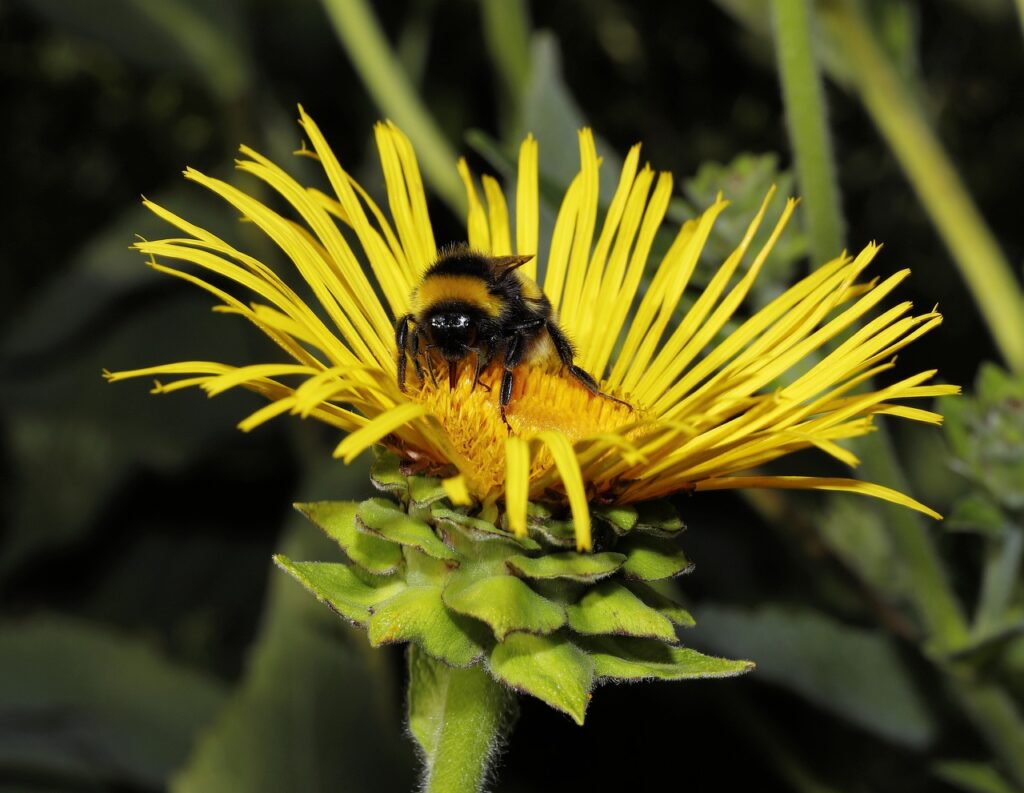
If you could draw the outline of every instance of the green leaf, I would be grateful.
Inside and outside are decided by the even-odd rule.
[[[661,590],[669,589],[674,593],[676,588],[673,581],[664,581],[656,582],[656,586],[636,581],[628,581],[625,586],[646,604],[661,613],[675,625],[688,628],[695,626],[696,622],[691,613],[675,600],[673,596]]]
[[[951,513],[944,522],[944,527],[951,530],[976,532],[991,537],[999,537],[1005,533],[1008,521],[998,505],[986,493],[976,492],[967,495],[956,502]]]
[[[308,518],[339,544],[353,562],[373,574],[382,575],[394,572],[401,566],[402,556],[401,546],[357,530],[356,523],[357,502],[345,501],[324,501],[304,504],[294,504],[295,508]]]
[[[913,747],[923,747],[932,740],[934,729],[930,713],[892,642],[881,634],[844,625],[816,612],[770,606],[750,611],[708,606],[699,610],[693,638],[719,652],[752,658],[758,665],[757,678],[785,687],[827,710],[893,742]]]
[[[521,580],[510,575],[501,575],[478,578],[460,570],[452,574],[443,593],[444,603],[454,611],[481,620],[490,626],[498,640],[502,641],[512,632],[522,631],[538,634],[549,634],[566,623],[565,610],[535,592]]]
[[[593,554],[568,552],[532,557],[517,555],[507,560],[506,564],[514,574],[533,579],[542,579],[563,578],[581,582],[593,582],[612,574],[622,566],[626,557],[620,553],[606,552]]]
[[[197,733],[212,721],[226,698],[218,680],[166,660],[149,643],[84,621],[42,616],[17,622],[5,621],[0,626],[0,764],[8,781],[19,776],[19,772],[49,772],[62,779],[81,779],[82,789],[163,788],[170,774],[185,760]]]
[[[230,700],[213,726],[205,731],[194,753],[171,787],[174,793],[317,791],[336,788],[343,779],[344,789],[369,793],[413,789],[413,752],[395,716],[401,706],[396,693],[398,682],[389,654],[369,647],[362,632],[331,615],[303,590],[273,571],[261,631],[247,659],[243,675]],[[283,550],[291,557],[313,557],[332,553],[332,543],[297,514],[290,521]],[[321,470],[320,487],[303,487],[308,499],[337,483],[337,467],[329,459]]]
[[[951,785],[969,793],[1019,793],[1019,789],[1006,779],[989,763],[961,760],[948,760],[936,763],[933,767],[934,772],[937,777]]]
[[[319,600],[347,619],[359,625],[365,625],[370,618],[370,607],[394,596],[405,588],[405,583],[399,577],[382,577],[360,576],[353,567],[340,563],[312,562],[295,562],[282,555],[276,555],[273,560],[283,570],[291,575]]]
[[[373,464],[371,471],[371,481],[379,489],[390,494],[403,498],[408,496],[409,490],[408,476],[401,471],[401,459],[393,453],[385,452],[378,457]]]
[[[793,194],[794,182],[792,174],[778,168],[778,157],[774,154],[742,153],[727,163],[703,162],[694,176],[684,181],[683,190],[686,200],[684,217],[693,218],[715,201],[720,192],[730,201],[730,209],[719,218],[701,254],[700,265],[693,277],[696,282],[706,282],[730,253],[738,246],[771,187],[775,186],[777,191],[769,210],[769,217],[778,212],[786,197]],[[796,267],[808,251],[807,236],[798,228],[789,228],[774,246],[751,289],[751,298],[755,305],[763,306],[780,294],[794,279]],[[760,250],[769,238],[773,224],[769,222],[760,227],[751,244],[751,250]]]
[[[604,581],[589,589],[579,602],[567,608],[569,626],[578,633],[589,635],[609,634],[657,639],[674,644],[677,640],[674,626],[668,618],[645,604],[627,588],[614,581]]]
[[[465,667],[477,660],[483,652],[481,641],[486,639],[486,632],[482,625],[448,610],[442,601],[440,586],[418,586],[406,588],[386,601],[372,607],[368,633],[370,642],[374,647],[393,643],[414,642],[432,656],[454,667]]]
[[[538,636],[530,634],[514,633],[495,647],[490,657],[490,669],[494,676],[517,691],[531,695],[568,715],[579,725],[583,724],[591,690],[594,682],[594,665],[587,655],[562,636]]]
[[[893,598],[900,596],[906,590],[906,570],[894,550],[891,529],[879,511],[865,508],[849,499],[836,498],[827,500],[827,505],[816,521],[820,536],[827,546],[869,585]]]
[[[396,508],[392,502],[381,498],[372,498],[360,503],[357,512],[358,525],[367,531],[395,543],[411,546],[436,559],[457,560],[457,555],[439,539],[429,524],[414,518]]]
[[[978,373],[974,395],[941,400],[942,409],[947,415],[946,434],[959,459],[953,461],[956,469],[989,493],[996,502],[1011,511],[1024,509],[1024,375],[1010,375],[993,364],[985,364]]]
[[[99,376],[104,367],[130,366],[153,360],[180,360],[191,345],[201,344],[213,360],[244,360],[244,328],[210,313],[208,298],[198,294],[185,294],[155,303],[143,312],[133,312],[97,339],[83,329],[54,349],[39,349],[19,343],[7,361],[8,372],[0,385],[0,411],[7,417],[8,454],[18,461],[12,472],[12,491],[5,510],[5,539],[0,552],[0,575],[6,575],[41,551],[78,542],[84,533],[101,525],[96,519],[112,494],[139,470],[176,471],[234,432],[232,424],[259,404],[251,395],[229,393],[210,401],[199,392],[160,397],[149,396],[147,383],[108,384]],[[44,320],[54,326],[53,317],[71,313],[64,306],[70,295],[53,304],[58,311]],[[40,363],[22,367],[15,356],[22,352]],[[78,282],[74,298],[84,303],[85,284]],[[180,333],[166,333],[168,327],[180,328]],[[13,324],[23,330],[22,319]]]
[[[733,660],[708,656],[689,648],[670,646],[657,641],[619,637],[581,638],[578,643],[590,654],[598,679],[625,681],[635,681],[648,679],[675,680],[728,677],[744,674],[755,667],[751,661]]]
[[[693,565],[678,547],[670,542],[651,537],[632,535],[628,541],[620,544],[620,550],[624,551],[627,557],[622,569],[627,579],[644,580],[656,580],[674,577],[692,571]]]

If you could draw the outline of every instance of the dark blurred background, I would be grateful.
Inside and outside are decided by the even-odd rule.
[[[244,142],[297,170],[297,102],[317,119],[342,162],[378,197],[382,192],[371,126],[384,113],[369,95],[318,1],[0,0],[0,75],[7,121],[0,128],[5,199],[0,257],[0,791],[176,791],[411,790],[417,765],[402,726],[402,652],[374,649],[271,567],[272,552],[326,559],[334,552],[291,514],[295,499],[357,497],[366,491],[366,461],[347,468],[330,459],[333,433],[286,417],[245,436],[233,426],[260,403],[245,394],[149,396],[144,381],[108,386],[100,371],[195,359],[241,364],[277,358],[242,322],[210,313],[208,296],[150,271],[128,245],[167,233],[139,204],[143,194],[275,261],[272,251],[207,194],[180,177],[185,165],[258,189],[230,172],[236,147]],[[855,497],[786,499],[782,523],[765,521],[763,506],[728,494],[704,494],[682,503],[689,527],[684,546],[698,568],[683,583],[699,622],[692,641],[703,648],[757,659],[761,667],[744,680],[612,687],[596,693],[585,728],[529,700],[499,769],[498,791],[673,788],[844,791],[952,790],[944,759],[987,761],[988,752],[916,642],[913,621],[873,583],[891,573],[879,516]],[[533,41],[529,94],[519,105],[509,97],[484,30],[480,5],[469,0],[411,0],[375,4],[381,25],[441,130],[475,167],[496,170],[524,131],[554,130],[540,147],[571,152],[576,142],[557,133],[587,122],[618,153],[643,140],[645,158],[676,175],[677,192],[695,209],[722,184],[743,194],[776,181],[791,191],[790,153],[770,37],[735,12],[740,3],[639,4],[607,0],[528,4]],[[907,29],[888,43],[1017,273],[1024,253],[1018,174],[1024,172],[1024,91],[1021,28],[1010,0],[897,2]],[[947,322],[900,355],[902,373],[939,366],[944,380],[971,385],[980,363],[998,357],[950,256],[855,95],[831,81],[827,89],[849,247],[884,241],[875,276],[911,266],[915,274],[899,292],[924,310],[939,302]],[[944,512],[965,485],[951,480],[941,430],[895,427],[897,445],[919,497]],[[975,536],[933,528],[960,595],[972,603],[983,552]],[[769,293],[807,268],[797,228],[789,251],[764,284]],[[461,239],[463,223],[441,200],[431,200],[438,243]],[[1012,685],[1024,690],[1024,648],[1008,673]]]

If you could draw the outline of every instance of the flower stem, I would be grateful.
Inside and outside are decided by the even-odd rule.
[[[815,59],[812,42],[812,8],[810,0],[773,0],[773,23],[776,53],[788,128],[801,192],[805,199],[804,208],[812,260],[817,263],[827,262],[840,253],[843,246],[843,226],[821,77]]]
[[[836,41],[844,48],[847,60],[867,111],[896,156],[956,262],[1004,358],[1013,371],[1024,372],[1024,293],[949,158],[924,117],[911,92],[880,46],[856,0],[828,0],[821,4],[821,17],[833,30]]]
[[[842,222],[820,76],[812,52],[812,8],[808,0],[774,0],[774,31],[780,75],[792,143],[802,190],[807,197],[807,216],[815,261],[825,261],[836,255],[843,246]],[[968,636],[965,619],[951,590],[940,560],[921,520],[911,512],[896,506],[884,506],[888,525],[909,579],[915,606],[931,640],[947,648],[962,645]],[[907,490],[907,483],[893,452],[891,444],[883,431],[864,437],[858,444],[866,477],[899,489]]]
[[[412,140],[426,177],[437,194],[461,217],[465,211],[465,197],[455,167],[456,155],[434,120],[417,95],[397,56],[388,43],[371,9],[364,0],[322,0],[323,5],[340,40],[377,106],[397,123]]]
[[[844,41],[867,107],[895,152],[961,268],[1007,360],[1018,368],[1024,365],[1024,332],[1019,323],[1024,314],[1024,300],[1000,251],[930,129],[915,109],[909,92],[883,54],[853,0],[833,0],[822,5],[839,41]],[[977,681],[944,656],[969,642],[968,625],[926,526],[919,517],[900,507],[883,505],[896,553],[907,575],[908,595],[954,694],[1017,783],[1024,783],[1024,721],[1006,691]],[[820,81],[811,52],[811,9],[805,0],[774,0],[775,37],[787,116],[801,187],[807,197],[808,223],[813,255],[821,261],[842,246],[842,225]],[[863,438],[858,445],[866,477],[906,491],[908,486],[887,434],[883,430]]]
[[[490,765],[500,749],[512,725],[513,697],[479,665],[458,669],[449,667],[411,645],[409,653],[409,729],[421,749],[424,761],[423,786],[424,793],[475,793],[483,789]]]

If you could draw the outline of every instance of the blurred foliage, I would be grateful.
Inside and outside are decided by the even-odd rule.
[[[317,2],[114,0],[98,5],[46,0],[0,2],[0,74],[9,122],[0,129],[8,197],[0,246],[0,598],[0,791],[282,790],[285,773],[303,789],[408,790],[415,771],[410,742],[400,734],[402,658],[366,645],[270,566],[271,552],[322,559],[315,531],[285,514],[293,498],[365,498],[366,469],[329,463],[334,434],[287,418],[245,437],[232,426],[260,403],[243,395],[148,397],[143,386],[108,386],[100,370],[195,358],[243,364],[276,355],[240,322],[208,312],[209,299],[150,271],[128,245],[167,232],[137,201],[144,193],[279,266],[280,254],[179,176],[187,164],[229,179],[232,154],[242,141],[299,170],[288,156],[301,142],[292,111],[300,100],[318,120],[344,163],[378,197],[381,181],[370,125],[380,116]],[[724,493],[678,500],[689,525],[686,552],[699,564],[685,585],[702,625],[690,634],[706,648],[760,659],[760,669],[737,684],[611,688],[592,706],[585,731],[527,701],[503,763],[498,790],[537,790],[538,768],[551,789],[632,789],[664,776],[700,789],[1008,791],[1013,785],[920,647],[918,628],[904,610],[907,583],[882,514],[847,496],[786,495],[770,513]],[[613,0],[554,4],[407,0],[374,6],[397,58],[453,149],[481,159],[511,187],[518,141],[529,130],[540,139],[544,232],[577,159],[577,127],[590,123],[600,135],[602,195],[610,197],[621,156],[638,140],[652,166],[675,173],[674,221],[693,216],[720,190],[732,201],[695,282],[733,245],[771,182],[779,187],[774,210],[794,187],[764,2],[733,0],[688,4],[684,10]],[[1021,568],[1024,382],[992,365],[994,348],[943,246],[847,85],[839,49],[823,37],[819,52],[830,78],[828,99],[851,249],[875,238],[887,243],[874,275],[915,268],[901,295],[924,307],[940,302],[947,324],[900,354],[902,372],[939,366],[946,380],[977,385],[945,405],[949,449],[917,428],[895,436],[911,481],[954,515],[938,538],[955,587],[974,617],[959,672],[1024,697]],[[1010,0],[867,1],[881,40],[943,139],[1012,262],[1024,260],[1016,180],[1024,162],[1020,27]],[[795,223],[767,266],[752,302],[763,304],[805,268],[806,241]],[[642,782],[622,763],[599,761],[605,746],[620,756],[663,758]],[[432,200],[438,241],[459,240],[462,221]],[[809,473],[836,472],[831,463],[807,456],[796,462]]]
[[[945,427],[954,455],[953,466],[1001,507],[1012,513],[1024,513],[1024,375],[1011,376],[994,364],[986,363],[981,366],[971,397],[944,400]]]

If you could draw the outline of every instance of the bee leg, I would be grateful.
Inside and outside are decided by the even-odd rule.
[[[420,343],[421,335],[418,328],[413,331],[411,339],[412,353],[413,362],[416,374],[421,385],[424,383],[424,377],[423,368],[420,359]]]
[[[429,352],[436,345],[426,345],[424,348],[424,356],[427,366],[427,370],[430,376],[433,385],[435,389],[439,386],[434,368],[433,356]]]
[[[520,363],[524,349],[521,336],[515,335],[511,339],[506,350],[505,354],[499,400],[500,414],[503,421],[511,434],[513,429],[507,419],[506,409],[511,400],[514,381],[514,369]]]
[[[603,392],[593,376],[574,363],[574,351],[571,343],[555,322],[547,321],[546,329],[552,341],[558,356],[569,372],[573,376],[592,393],[622,405],[632,410],[632,405],[622,400]]]
[[[491,362],[493,356],[489,348],[483,351],[478,347],[473,348],[466,348],[470,351],[474,352],[476,356],[476,363],[473,384],[473,390],[479,385],[489,393],[491,390],[491,386],[480,382],[480,378],[483,372]]]
[[[405,384],[407,361],[407,347],[409,340],[409,326],[413,317],[410,313],[396,320],[395,331],[395,337],[398,357],[397,364],[397,382],[401,391],[405,392]],[[418,334],[414,330],[413,335],[414,340],[418,339]]]

